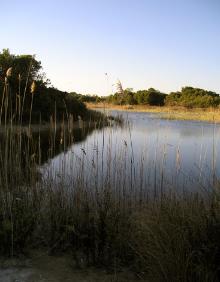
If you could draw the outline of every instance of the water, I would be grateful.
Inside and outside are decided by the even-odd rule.
[[[69,146],[68,149],[53,157],[44,164],[41,169],[45,179],[51,178],[56,183],[64,182],[71,186],[84,186],[88,189],[104,189],[109,186],[120,193],[137,194],[141,197],[152,194],[166,193],[171,190],[183,193],[187,191],[193,192],[198,191],[205,193],[211,190],[217,185],[220,174],[219,161],[219,149],[220,125],[195,121],[181,121],[160,119],[157,114],[113,111],[111,111],[111,115],[122,115],[124,120],[124,126],[116,126],[102,128],[101,130],[94,130],[82,140]]]

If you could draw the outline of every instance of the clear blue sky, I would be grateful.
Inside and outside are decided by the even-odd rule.
[[[220,92],[220,0],[66,0],[35,0],[11,0],[9,1],[1,1],[0,23],[0,49],[9,48],[14,54],[37,54],[37,59],[41,60],[44,70],[54,86],[60,89],[64,90],[103,95],[111,92],[114,84],[119,77],[124,87],[132,87],[136,90],[152,87],[167,92],[179,90],[183,86],[190,85]],[[108,72],[108,77],[104,75]]]

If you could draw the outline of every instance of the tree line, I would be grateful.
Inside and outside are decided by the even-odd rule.
[[[162,106],[179,106],[189,108],[197,107],[201,108],[212,107],[217,107],[220,103],[220,97],[217,93],[203,89],[186,86],[187,87],[182,87],[181,91],[173,92],[167,94],[153,88],[150,88],[146,90],[139,90],[135,93],[132,88],[128,88],[124,90],[121,88],[115,93],[111,95],[103,97],[99,97],[96,95],[90,96],[88,95],[83,97],[83,102],[104,102],[117,105],[139,105]]]
[[[84,118],[88,117],[89,113],[85,106],[84,102],[90,102],[94,103],[103,102],[119,105],[139,105],[162,106],[180,106],[189,108],[198,107],[202,108],[209,107],[217,107],[220,103],[220,97],[217,93],[199,88],[189,87],[184,87],[179,91],[167,94],[153,88],[145,90],[139,90],[135,92],[132,88],[123,89],[120,81],[117,86],[117,92],[111,95],[103,97],[96,95],[84,95],[73,92],[69,93],[53,87],[42,70],[42,66],[40,61],[36,60],[35,56],[31,55],[15,55],[10,53],[9,49],[3,49],[0,53],[0,118],[4,117],[16,121],[28,122],[30,119],[30,107],[31,109],[31,118],[32,122],[39,122],[40,118],[43,121],[49,121],[51,117],[58,120],[67,119],[71,114],[76,121],[79,115]]]
[[[0,96],[1,118],[5,117],[16,122],[19,121],[28,122],[30,118],[30,109],[31,107],[32,122],[39,122],[40,118],[43,121],[49,121],[51,117],[58,120],[67,119],[70,114],[76,120],[80,114],[81,118],[89,114],[83,102],[75,95],[67,92],[61,91],[53,87],[42,70],[42,66],[40,61],[36,60],[35,56],[29,55],[15,55],[10,53],[9,49],[3,49],[0,53]]]

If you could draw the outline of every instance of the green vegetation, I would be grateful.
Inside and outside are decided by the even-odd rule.
[[[172,92],[169,94],[162,93],[154,88],[150,88],[147,90],[140,90],[135,92],[130,88],[123,90],[118,92],[113,95],[108,96],[99,98],[94,96],[89,97],[89,96],[84,97],[83,102],[91,102],[95,103],[100,102],[104,102],[116,105],[139,105],[162,106],[177,106],[189,108],[198,108],[217,107],[220,103],[220,97],[218,93],[197,88],[189,87],[183,87],[180,92]]]
[[[86,95],[78,94],[74,92],[71,92],[70,94],[77,98],[80,102],[98,103],[104,100],[102,99],[104,98],[102,98],[97,95]]]
[[[76,95],[58,90],[50,85],[50,82],[42,71],[41,62],[36,60],[35,56],[27,55],[14,55],[10,53],[8,49],[4,49],[0,54],[0,92],[1,116],[7,115],[7,119],[13,120],[13,122],[29,122],[30,116],[30,109],[32,106],[32,122],[39,122],[40,119],[44,121],[49,121],[51,117],[55,118],[55,114],[57,120],[68,119],[68,115],[72,115],[75,121],[79,115],[88,119],[89,113],[85,106],[80,100]],[[31,92],[31,86],[34,80],[36,86],[33,94]]]
[[[160,106],[164,105],[164,102],[166,95],[152,88],[151,88],[147,90],[140,90],[136,92],[136,93],[131,90],[133,89],[126,89],[121,93],[116,93],[106,98],[106,102],[119,105],[127,105],[125,104],[134,105],[139,104],[152,105],[156,105]]]
[[[198,107],[202,108],[211,107],[217,107],[220,103],[220,95],[214,92],[192,87],[183,87],[181,91],[182,92],[173,92],[168,95],[167,96],[165,102],[166,105],[171,106],[183,106],[189,108]]]

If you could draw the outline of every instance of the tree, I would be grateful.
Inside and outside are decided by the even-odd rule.
[[[7,69],[12,68],[10,79],[7,82],[7,96],[10,100],[10,105],[11,113],[10,117],[17,121],[19,113],[22,113],[22,121],[29,121],[30,111],[33,101],[32,116],[33,114],[32,121],[39,121],[40,117],[44,120],[49,121],[51,115],[54,115],[56,106],[57,119],[62,119],[64,115],[66,118],[68,114],[72,114],[76,120],[78,115],[82,116],[87,114],[85,105],[77,98],[69,93],[61,91],[53,87],[50,87],[49,81],[46,77],[45,73],[42,72],[41,62],[37,60],[34,55],[15,55],[10,53],[9,49],[4,49],[0,54],[0,98],[1,108],[6,112],[5,95],[3,90],[6,86],[5,80]],[[36,89],[34,96],[31,93],[30,87],[33,81],[35,81]]]
[[[220,103],[220,98],[218,94],[214,92],[198,88],[195,88],[187,86],[188,87],[183,87],[180,92],[172,92],[166,97],[165,104],[170,106],[177,105],[186,107],[190,108],[195,107],[203,107],[201,108],[208,107],[215,107],[219,105]]]

